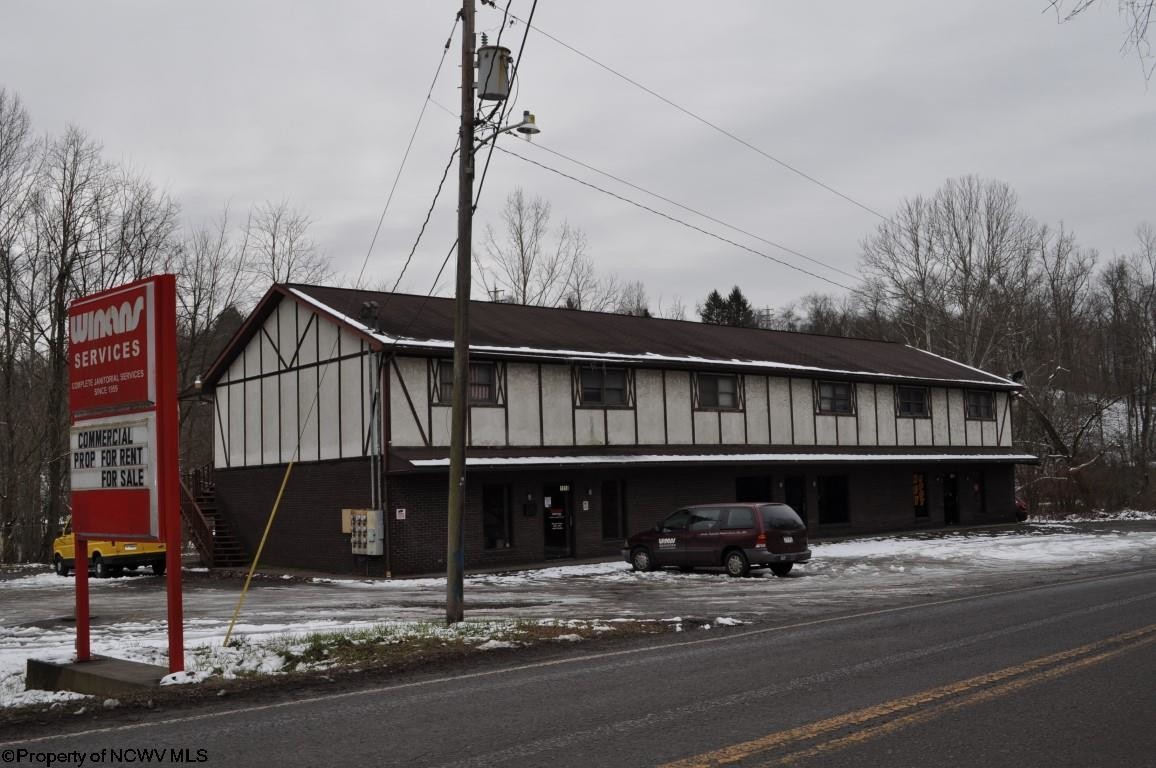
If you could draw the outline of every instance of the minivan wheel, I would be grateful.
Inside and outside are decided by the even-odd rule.
[[[58,554],[54,556],[54,570],[57,575],[63,577],[67,577],[69,573],[69,568],[64,562],[63,558]]]
[[[727,575],[733,577],[744,577],[748,575],[750,571],[750,567],[748,559],[741,550],[732,550],[725,555],[724,564]]]
[[[632,551],[631,560],[632,567],[636,571],[653,571],[654,565],[649,552],[646,548],[640,547]]]
[[[786,562],[782,563],[775,563],[770,565],[770,569],[775,576],[780,577],[786,577],[791,572],[793,564],[792,562]]]

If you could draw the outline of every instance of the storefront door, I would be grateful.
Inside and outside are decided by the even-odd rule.
[[[944,476],[942,482],[942,496],[944,515],[944,523],[948,525],[960,524],[960,518],[958,500],[958,486],[956,474],[952,473]]]
[[[573,555],[572,540],[572,526],[571,491],[569,484],[545,485],[543,489],[544,525],[544,556],[548,559],[569,557]]]
[[[801,518],[809,525],[807,502],[807,490],[806,477],[799,475],[785,477],[784,499],[787,504],[792,507]]]

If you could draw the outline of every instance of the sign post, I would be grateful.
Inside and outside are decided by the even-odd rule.
[[[75,300],[69,310],[70,409],[72,422],[70,450],[73,528],[76,540],[77,661],[90,660],[87,540],[92,539],[164,541],[166,545],[166,579],[170,672],[184,670],[183,618],[181,580],[181,525],[179,508],[177,383],[176,378],[176,298],[175,275],[159,275]]]

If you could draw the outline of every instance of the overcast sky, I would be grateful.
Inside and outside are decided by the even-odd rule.
[[[1147,84],[1134,55],[1120,53],[1124,30],[1114,2],[1106,0],[1072,22],[1058,25],[1045,0],[942,2],[899,0],[830,3],[541,0],[534,26],[881,214],[890,215],[905,197],[931,194],[948,178],[971,173],[1008,182],[1030,216],[1075,231],[1081,243],[1108,256],[1133,250],[1136,225],[1156,220],[1156,89]],[[0,85],[21,96],[39,132],[55,134],[72,122],[104,145],[106,156],[141,171],[180,201],[185,222],[197,224],[228,206],[237,219],[255,202],[288,200],[314,218],[313,235],[338,272],[358,274],[460,5],[451,1],[315,1],[4,0],[0,15]],[[850,279],[662,202],[545,152],[558,152],[847,272],[855,273],[861,240],[880,222],[876,216],[774,163],[531,29],[525,48],[515,110],[533,109],[543,131],[532,145],[508,135],[501,146],[842,283]],[[842,293],[835,287],[498,152],[479,203],[475,243],[515,186],[551,202],[556,219],[583,229],[598,269],[646,284],[653,309],[679,299],[691,309],[712,289],[740,284],[755,305],[781,307],[813,291]],[[456,139],[460,40],[456,34],[365,275],[374,284],[397,278]],[[402,288],[424,294],[455,235],[456,168]],[[477,28],[496,38],[501,13],[479,4]],[[516,52],[525,27],[518,23],[502,37]],[[512,0],[511,11],[526,19],[532,0]]]

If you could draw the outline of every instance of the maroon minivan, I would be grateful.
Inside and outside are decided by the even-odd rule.
[[[811,557],[805,523],[791,507],[782,503],[721,503],[689,506],[677,511],[653,528],[631,536],[622,551],[624,559],[638,572],[669,566],[690,570],[696,567],[723,567],[729,576],[746,576],[752,568],[769,567],[776,576],[787,576],[794,563],[807,562]]]

